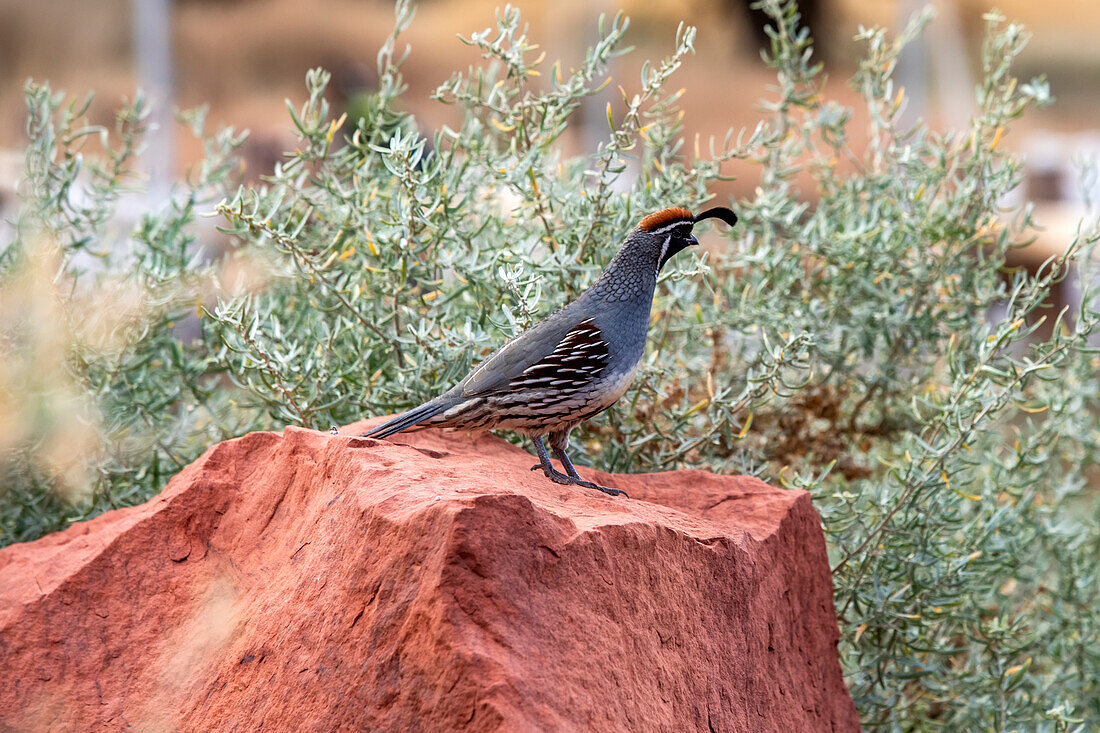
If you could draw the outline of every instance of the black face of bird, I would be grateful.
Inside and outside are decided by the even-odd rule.
[[[692,245],[698,245],[698,240],[691,234],[692,222],[686,222],[664,234],[657,269],[658,273],[673,255]]]
[[[689,220],[667,227],[660,231],[659,236],[663,236],[657,269],[658,273],[672,256],[691,245],[697,245],[698,241],[692,233],[693,226],[700,221],[711,218],[717,218],[723,221],[731,227],[737,223],[738,219],[733,211],[725,207],[716,207],[707,210]]]

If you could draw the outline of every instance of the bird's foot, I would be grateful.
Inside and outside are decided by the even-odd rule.
[[[570,478],[570,483],[583,487],[597,490],[612,496],[621,496],[629,498],[628,494],[625,491],[603,486],[590,481],[569,477],[566,478]]]
[[[593,482],[577,477],[570,476],[559,471],[551,467],[547,470],[540,464],[536,464],[531,467],[530,471],[542,470],[545,476],[556,483],[564,485],[574,485],[597,490],[612,496],[623,496],[629,498],[628,494],[624,491],[617,489],[602,486]]]
[[[536,464],[530,467],[530,471],[542,470],[545,476],[556,483],[566,485],[572,485],[576,483],[573,477],[558,471],[550,465],[544,467],[542,464]]]

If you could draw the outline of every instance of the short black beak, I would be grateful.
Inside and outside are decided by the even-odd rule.
[[[697,239],[694,235],[688,235],[687,237],[683,238],[688,246],[693,245],[698,245],[699,243]]]

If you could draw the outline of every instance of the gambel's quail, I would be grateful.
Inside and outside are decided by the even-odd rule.
[[[610,407],[624,394],[643,356],[653,296],[659,271],[674,254],[698,242],[691,232],[695,223],[715,217],[733,226],[738,219],[730,209],[718,206],[694,216],[686,208],[670,208],[646,216],[629,235],[608,267],[591,287],[554,314],[507,342],[449,391],[364,433],[364,437],[385,438],[401,431],[431,427],[449,427],[468,430],[509,429],[532,438],[539,457],[541,470],[554,482],[596,489],[611,495],[626,494],[620,490],[604,487],[580,477],[566,453],[572,428]],[[553,468],[542,440],[545,434],[566,473]]]

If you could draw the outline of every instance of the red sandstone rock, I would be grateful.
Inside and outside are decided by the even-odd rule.
[[[0,549],[0,729],[7,730],[414,730],[625,730],[802,731],[859,730],[856,712],[841,677],[830,575],[818,517],[806,492],[776,490],[755,479],[688,471],[649,475],[595,475],[599,482],[629,491],[629,500],[557,485],[528,470],[533,458],[495,437],[427,432],[397,437],[408,446],[289,428],[283,433],[256,433],[215,446],[145,505],[114,511],[38,541]]]

